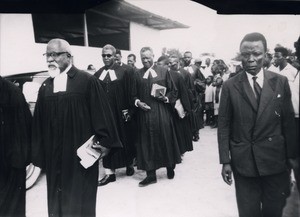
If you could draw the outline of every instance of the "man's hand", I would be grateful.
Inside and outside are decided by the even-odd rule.
[[[122,116],[125,122],[127,122],[131,120],[131,117],[128,111],[128,109],[124,109],[123,111],[122,109]]]
[[[223,164],[222,171],[222,175],[224,182],[228,184],[229,185],[233,184],[232,183],[232,169],[230,164]]]
[[[108,155],[110,151],[110,149],[105,147],[101,145],[100,145],[99,141],[93,141],[92,148],[99,150],[101,154],[100,157],[100,159]]]
[[[137,102],[137,106],[143,110],[143,111],[147,111],[151,109],[150,106],[149,107],[146,103],[139,101]]]
[[[160,96],[154,97],[160,101],[165,102],[167,102],[167,97],[162,94],[164,93],[160,92]]]

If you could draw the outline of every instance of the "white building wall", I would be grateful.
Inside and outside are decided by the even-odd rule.
[[[45,58],[43,58],[42,54],[45,53],[45,44],[35,44],[32,23],[32,19],[30,14],[0,14],[0,76],[24,72],[28,72],[39,71],[46,69]]]
[[[133,22],[131,22],[130,25],[130,48],[131,52],[135,54],[137,57],[137,64],[136,64],[138,68],[143,66],[142,65],[140,59],[140,49],[143,47],[148,46],[152,48],[154,52],[154,59],[157,60],[161,55],[162,47],[160,40],[160,31],[158,30],[147,27]],[[123,54],[123,58],[125,57]],[[127,60],[127,55],[126,58]]]
[[[47,69],[45,57],[43,55],[46,51],[46,44],[42,43],[37,43],[35,42],[33,26],[31,14],[0,14],[0,76],[22,73],[42,71]],[[89,64],[93,64],[98,70],[103,64],[101,54],[101,48],[86,47],[80,46],[72,46],[72,54],[74,58],[74,64],[77,68],[85,70]]]
[[[46,51],[46,44],[42,43],[37,43],[35,42],[32,18],[31,14],[0,14],[0,75],[2,76],[22,73],[42,71],[47,70],[45,57],[43,55]],[[154,59],[157,60],[161,54],[162,47],[160,40],[160,31],[136,23],[130,22],[130,50],[128,51],[122,50],[122,62],[127,63],[127,55],[130,53],[134,53],[137,57],[137,67],[142,67],[139,53],[141,48],[145,46],[150,46],[153,50],[155,55]],[[72,54],[74,58],[74,64],[77,68],[85,70],[89,64],[93,64],[97,70],[104,65],[101,56],[102,49],[98,48],[78,46],[72,46]]]

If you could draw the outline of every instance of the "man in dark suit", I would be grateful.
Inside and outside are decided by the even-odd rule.
[[[287,197],[290,191],[290,176],[288,168],[288,164],[293,163],[298,154],[297,147],[295,143],[294,118],[294,113],[291,98],[291,94],[288,82],[286,78],[273,72],[263,70],[263,65],[267,47],[267,43],[265,37],[259,33],[250,33],[243,38],[240,44],[240,50],[242,61],[244,71],[224,83],[222,91],[219,114],[219,121],[218,136],[220,163],[223,164],[222,175],[225,182],[230,185],[232,184],[232,172],[235,180],[237,203],[240,217],[266,216],[271,217],[280,217]]]

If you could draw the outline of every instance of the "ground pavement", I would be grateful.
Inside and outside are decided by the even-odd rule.
[[[125,169],[121,169],[117,170],[117,178],[116,182],[98,188],[97,205],[96,212],[98,217],[238,217],[237,211],[234,186],[229,186],[224,183],[221,177],[221,166],[218,162],[217,130],[206,127],[200,131],[200,141],[194,143],[194,151],[186,153],[181,164],[177,165],[175,171],[175,178],[172,180],[167,179],[166,169],[162,168],[157,171],[157,183],[146,187],[138,187],[138,183],[145,177],[145,172],[136,170],[135,174],[131,177],[126,176]],[[27,191],[27,217],[42,217],[47,216],[46,180],[43,174],[34,187]],[[294,185],[293,191],[285,210],[284,217],[300,217],[299,202],[299,196]],[[103,168],[100,168],[99,178],[103,176]]]

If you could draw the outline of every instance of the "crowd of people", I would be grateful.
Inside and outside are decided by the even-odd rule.
[[[102,59],[104,66],[97,70],[92,65],[88,65],[88,72],[78,69],[73,64],[71,45],[63,39],[53,39],[48,42],[45,55],[50,77],[41,85],[33,117],[20,90],[12,84],[0,77],[1,152],[0,167],[0,216],[25,216],[25,167],[31,162],[45,171],[47,179],[48,216],[63,217],[96,216],[95,212],[97,188],[116,181],[116,169],[126,168],[126,176],[132,176],[135,172],[135,167],[146,172],[145,178],[138,183],[141,188],[157,182],[156,169],[166,168],[168,179],[174,179],[176,164],[180,164],[186,152],[193,150],[193,142],[199,141],[201,129],[207,126],[218,129],[219,153],[223,179],[230,186],[234,175],[239,216],[281,216],[290,187],[290,170],[293,170],[299,188],[299,69],[289,63],[286,47],[275,47],[274,56],[267,54],[267,41],[261,33],[250,33],[243,38],[240,45],[241,63],[233,73],[222,59],[203,58],[194,60],[191,51],[184,52],[182,57],[175,53],[155,59],[152,47],[143,47],[140,51],[140,56],[143,67],[139,69],[135,66],[136,54],[127,55],[127,64],[123,63],[121,51],[108,43],[102,49]],[[101,155],[103,165],[106,174],[98,181],[98,162],[88,166],[77,157],[78,150],[90,137],[92,149]],[[299,52],[299,38],[295,46],[298,57],[295,62],[300,60]]]

